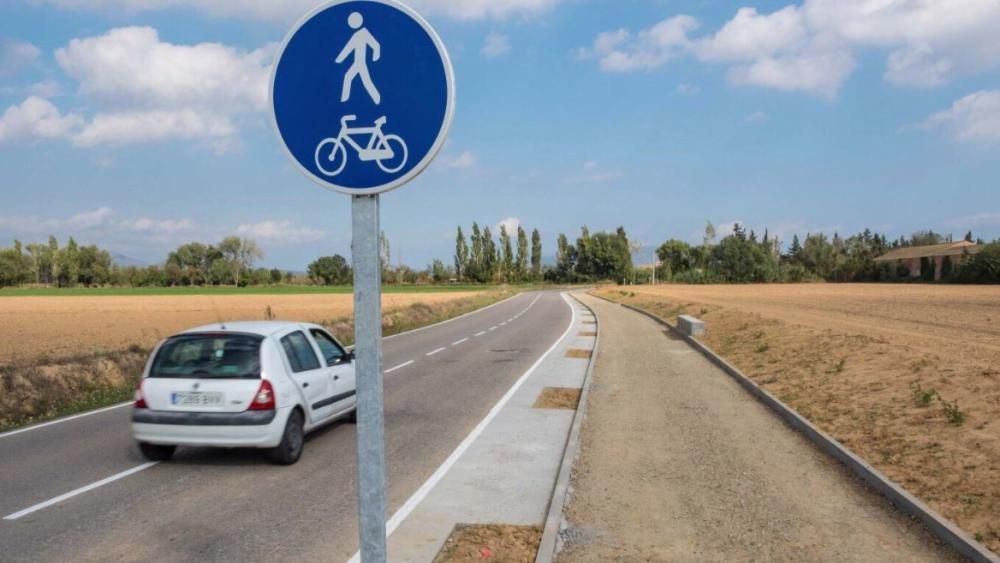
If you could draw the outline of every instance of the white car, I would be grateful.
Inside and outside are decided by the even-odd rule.
[[[342,418],[356,419],[356,384],[353,352],[348,352],[328,331],[317,325],[287,322],[240,322],[205,326],[175,335],[160,343],[153,352],[137,387],[132,420],[132,433],[145,457],[156,462],[171,459],[177,446],[214,447],[245,447],[266,449],[277,463],[292,465],[301,457],[305,433]]]

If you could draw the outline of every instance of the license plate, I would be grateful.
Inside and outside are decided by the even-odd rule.
[[[223,403],[223,397],[222,393],[214,392],[173,392],[171,395],[171,404],[174,406],[221,406]]]

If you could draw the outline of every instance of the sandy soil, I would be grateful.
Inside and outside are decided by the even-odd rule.
[[[434,563],[472,563],[484,561],[495,563],[534,563],[541,539],[542,531],[540,527],[500,525],[460,525],[455,529],[442,548],[441,552],[434,558]]]
[[[601,339],[582,434],[580,455],[574,466],[570,503],[565,513],[570,526],[561,534],[565,544],[558,561],[573,562],[778,561],[809,562],[955,561],[918,525],[895,512],[883,499],[863,488],[845,470],[788,427],[729,378],[684,343],[644,316],[590,297],[584,298],[601,320]]]
[[[668,286],[603,289],[603,295],[649,309],[670,320],[681,312],[705,319],[708,331],[702,340],[760,384],[995,551],[1000,549],[1000,288],[911,285],[820,285],[754,286]]]
[[[0,300],[0,363],[31,359],[41,356],[56,358],[94,352],[124,349],[133,343],[148,347],[170,334],[195,326],[226,320],[231,321],[265,319],[268,306],[275,318],[316,322],[350,316],[353,306],[353,295],[249,295],[243,296],[31,297],[13,297]],[[383,296],[383,306],[387,311],[419,302],[433,304],[460,299],[476,294],[471,292],[395,294]]]

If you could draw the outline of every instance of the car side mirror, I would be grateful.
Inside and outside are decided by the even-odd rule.
[[[353,351],[348,352],[346,359],[349,362],[354,362],[356,358],[355,350],[351,350]]]

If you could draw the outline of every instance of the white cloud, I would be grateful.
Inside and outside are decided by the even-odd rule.
[[[325,235],[324,231],[295,225],[290,221],[279,221],[269,220],[257,223],[239,225],[235,231],[237,235],[250,238],[261,242],[275,244],[289,244],[314,242],[322,239]]]
[[[45,81],[39,82],[32,84],[30,91],[32,95],[47,99],[57,96],[61,93],[62,89],[59,83],[53,80],[47,80]]]
[[[681,83],[676,88],[676,92],[681,95],[690,96],[694,96],[700,94],[701,90],[701,87],[697,85],[688,83]]]
[[[937,113],[931,116],[923,123],[926,128],[938,128],[946,130],[955,141],[966,143],[993,143],[1000,142],[1000,90],[983,90],[964,97],[954,102],[951,108]]]
[[[761,111],[756,111],[744,117],[744,122],[752,124],[761,124],[767,121],[768,117],[767,114]]]
[[[83,123],[83,118],[75,114],[63,115],[51,102],[37,96],[31,96],[19,105],[9,106],[0,118],[0,142],[34,138],[50,139],[69,138]]]
[[[200,138],[223,139],[230,137],[236,133],[236,129],[227,117],[212,115],[208,112],[201,113],[191,110],[179,110],[175,111],[156,110],[96,115],[74,138],[74,142],[80,146],[89,147],[106,144],[124,144],[155,141],[167,139],[196,139]]]
[[[215,43],[179,45],[161,41],[156,30],[148,27],[115,28],[100,36],[72,40],[67,46],[56,51],[56,60],[66,74],[77,81],[79,92],[97,107],[96,113],[87,117],[75,114],[62,115],[52,103],[40,95],[32,96],[19,106],[9,108],[0,127],[0,141],[22,138],[65,138],[82,147],[144,143],[169,139],[204,140],[219,151],[234,145],[239,134],[236,122],[240,116],[258,114],[266,109],[267,89],[273,44],[250,52]],[[37,88],[39,94],[56,94],[58,83],[44,83]]]
[[[514,217],[509,217],[499,222],[496,226],[496,230],[499,235],[502,226],[505,228],[508,235],[512,236],[516,236],[517,230],[521,224],[521,219]]]
[[[582,173],[574,176],[569,177],[567,181],[572,184],[597,183],[603,183],[621,178],[623,174],[621,170],[605,168],[598,160],[588,160],[583,163],[582,168]]]
[[[953,227],[960,229],[964,229],[990,227],[1000,227],[1000,212],[983,212],[953,219],[948,224]]]
[[[691,54],[702,61],[729,65],[728,77],[731,83],[789,91],[800,91],[833,98],[856,67],[856,53],[864,49],[886,50],[885,80],[899,86],[932,87],[947,83],[960,76],[983,72],[1000,66],[1000,5],[997,0],[805,0],[801,5],[791,5],[763,15],[753,8],[743,7],[715,33],[691,40],[687,36],[698,23],[684,15],[667,18],[652,28],[681,20],[686,22],[669,48],[657,48],[622,29],[598,34],[593,47],[579,51],[586,58],[599,58],[601,69],[610,72],[655,68],[683,53]]]
[[[441,156],[440,160],[443,165],[448,168],[460,170],[470,170],[475,169],[478,163],[474,154],[470,151],[466,150],[456,155],[450,155],[446,154]]]
[[[274,50],[273,45],[248,52],[215,43],[205,43],[194,45],[177,45],[161,41],[156,30],[149,27],[116,28],[103,35],[84,39],[73,39],[67,47],[56,50],[56,60],[64,71],[79,82],[80,92],[91,96],[100,101],[140,108],[173,109],[201,108],[227,112],[253,110],[260,111],[266,108],[269,70]]]
[[[481,53],[488,58],[496,58],[506,54],[511,50],[509,39],[506,35],[494,32],[490,32],[486,37],[484,45],[481,50]]]
[[[690,47],[689,33],[698,27],[697,21],[693,18],[681,15],[664,20],[647,29],[641,30],[636,35],[625,29],[601,33],[595,39],[591,48],[578,50],[578,57],[582,59],[598,59],[600,68],[605,72],[624,73],[658,68]]]
[[[102,207],[93,211],[75,214],[65,221],[66,226],[73,229],[83,230],[96,228],[106,225],[111,219],[114,214],[113,210],[108,207]]]
[[[80,212],[67,217],[12,216],[0,217],[0,230],[18,235],[54,235],[122,240],[139,240],[163,242],[175,239],[179,236],[196,231],[197,225],[188,219],[118,218],[116,213],[112,208],[104,206],[93,210]]]
[[[789,6],[771,14],[761,15],[753,8],[743,8],[715,34],[697,42],[695,49],[699,57],[705,60],[726,62],[754,60],[784,53],[793,53],[799,50],[807,43],[809,34],[799,8],[795,6]]]
[[[288,0],[281,2],[273,0],[37,0],[46,3],[68,8],[118,12],[137,12],[181,7],[190,8],[218,17],[232,17],[272,21],[286,23],[294,20],[322,2],[321,0]],[[519,15],[529,16],[540,13],[555,6],[561,0],[410,0],[409,5],[427,15],[442,16],[461,20],[504,19]]]
[[[188,219],[156,219],[145,217],[126,220],[120,223],[121,227],[127,230],[147,237],[153,240],[160,241],[172,240],[181,235],[193,232],[196,228],[194,222]]]
[[[18,41],[13,39],[0,37],[0,76],[9,75],[13,74],[22,68],[33,63],[39,58],[41,51],[35,46],[29,43]]]

